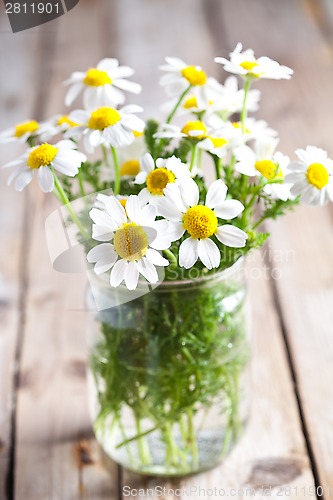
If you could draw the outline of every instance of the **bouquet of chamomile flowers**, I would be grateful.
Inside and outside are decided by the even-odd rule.
[[[142,86],[129,80],[135,72],[115,59],[104,59],[85,72],[74,72],[65,84],[69,88],[64,102],[69,107],[82,95],[83,107],[40,123],[34,120],[24,122],[0,134],[0,142],[17,141],[29,147],[21,157],[3,166],[12,168],[7,182],[21,192],[35,177],[44,193],[53,193],[67,208],[87,253],[87,259],[104,286],[102,294],[136,291],[143,284],[163,284],[147,293],[128,298],[101,312],[98,317],[99,338],[91,355],[90,362],[94,391],[92,410],[97,437],[107,453],[123,465],[139,472],[174,475],[197,471],[212,466],[226,454],[237,439],[247,417],[243,410],[243,383],[249,356],[244,308],[245,290],[243,281],[230,272],[250,250],[262,246],[269,235],[260,229],[267,219],[275,219],[302,202],[322,205],[333,199],[333,163],[325,151],[313,146],[296,150],[297,161],[292,161],[278,150],[277,132],[264,121],[247,116],[258,109],[260,92],[252,86],[260,79],[290,79],[293,71],[266,57],[256,58],[252,50],[244,50],[239,43],[228,59],[221,57],[214,59],[230,74],[222,84],[210,76],[201,67],[188,65],[179,58],[167,57],[160,83],[168,98],[162,109],[165,119],[161,124],[153,119],[145,121],[139,116],[143,109],[137,105],[125,105],[125,92],[139,94]],[[98,195],[79,214],[73,209],[72,202],[93,193]],[[210,167],[216,178],[208,183],[204,175]],[[207,424],[211,414],[214,425]]]
[[[127,79],[134,73],[131,68],[119,65],[117,59],[103,59],[96,67],[84,72],[74,72],[65,83],[69,87],[65,102],[70,106],[82,92],[84,107],[41,123],[32,120],[21,123],[0,135],[0,142],[18,141],[31,146],[20,158],[4,166],[13,168],[8,180],[20,192],[36,177],[43,192],[52,192],[65,204],[80,196],[113,188],[112,196],[101,196],[96,207],[91,207],[92,237],[98,244],[88,254],[88,261],[95,263],[96,274],[110,272],[110,286],[117,287],[123,280],[129,289],[135,289],[140,275],[151,283],[158,281],[156,266],[172,266],[179,269],[179,276],[188,276],[187,270],[196,267],[200,273],[226,268],[251,249],[262,245],[268,235],[257,230],[266,219],[278,217],[301,200],[311,204],[322,204],[333,198],[332,177],[332,162],[324,151],[315,147],[297,150],[298,161],[294,162],[277,150],[277,133],[263,121],[248,117],[248,112],[257,111],[260,93],[250,88],[259,78],[290,79],[293,70],[266,57],[255,58],[253,50],[244,50],[239,43],[228,59],[218,57],[214,60],[232,75],[222,84],[207,75],[201,67],[188,65],[180,59],[168,57],[161,69],[164,73],[160,81],[169,99],[162,108],[168,117],[160,126],[155,120],[144,121],[138,116],[143,110],[139,105],[124,105],[125,97],[124,91],[138,94],[142,86]],[[201,171],[208,161],[215,166],[216,180],[207,186]],[[88,161],[86,155],[100,152],[100,159]],[[244,84],[240,89],[235,75],[239,75]],[[75,220],[82,231],[82,222]],[[87,237],[88,228],[82,233]]]

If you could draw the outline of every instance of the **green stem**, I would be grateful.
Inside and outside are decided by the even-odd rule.
[[[151,461],[151,459],[149,449],[146,442],[145,442],[141,427],[141,423],[140,419],[136,414],[135,417],[137,431],[139,436],[137,441],[138,445],[138,451],[140,459],[142,465],[148,465]]]
[[[110,165],[109,164],[107,152],[106,146],[103,143],[101,146],[102,150],[103,158],[104,161],[106,166]]]
[[[120,448],[128,444],[129,443],[137,440],[148,435],[158,429],[159,429],[159,427],[158,425],[148,430],[134,436],[123,441],[116,446],[116,449]]]
[[[245,135],[246,126],[247,112],[247,105],[246,107],[248,93],[250,89],[251,85],[251,80],[250,78],[246,78],[244,84],[244,96],[242,109],[241,114],[241,123],[242,135]]]
[[[83,183],[82,174],[81,169],[79,169],[78,174],[78,180],[79,184],[80,194],[82,197],[85,197],[86,195]]]
[[[222,158],[216,157],[215,155],[214,160],[216,175],[216,179],[220,179],[221,177],[222,162]]]
[[[75,213],[71,204],[58,178],[55,173],[53,168],[51,167],[54,179],[55,187],[59,195],[60,200],[62,201],[63,205],[65,205],[73,221],[77,226],[82,235],[86,240],[90,239],[90,236]]]
[[[114,165],[115,173],[114,192],[115,195],[118,195],[120,191],[120,172],[118,158],[116,149],[112,146],[111,145],[111,149]]]
[[[191,172],[194,166],[197,154],[197,145],[196,143],[192,145],[192,152],[190,164],[189,169]]]
[[[188,414],[189,438],[192,452],[192,458],[193,464],[192,462],[193,467],[197,467],[198,466],[199,458],[198,451],[197,442],[194,425],[193,416],[193,411],[189,409]]]
[[[181,95],[175,106],[169,115],[166,122],[168,124],[171,122],[174,116],[182,102],[184,98],[190,90],[192,87],[192,85],[188,85],[190,86],[186,88]]]
[[[168,249],[164,249],[166,250],[163,250],[164,255],[169,259],[171,265],[172,264],[177,265],[177,259],[173,253]]]
[[[263,216],[253,225],[252,230],[253,230],[260,226],[267,218],[267,216]]]

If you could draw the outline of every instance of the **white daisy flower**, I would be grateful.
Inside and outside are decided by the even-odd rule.
[[[141,170],[140,160],[144,153],[146,149],[144,138],[144,133],[142,132],[133,131],[135,139],[133,143],[128,146],[124,147],[118,149],[118,156],[120,168],[120,173],[121,177],[134,178]]]
[[[333,201],[333,161],[328,157],[327,152],[322,149],[312,146],[307,146],[306,150],[300,149],[296,150],[296,154],[299,158],[299,162],[289,164],[290,173],[286,177],[286,182],[292,183],[291,193],[295,196],[301,195],[301,201],[310,205],[325,205],[329,200]]]
[[[125,96],[123,90],[138,94],[141,92],[142,87],[138,84],[124,79],[134,75],[134,70],[126,66],[119,66],[118,60],[108,58],[100,61],[96,68],[91,68],[86,72],[74,72],[68,80],[63,83],[66,85],[71,85],[65,99],[65,103],[68,107],[72,104],[82,90],[84,90],[83,100],[85,108],[90,110],[100,107],[114,107],[123,104],[125,100]]]
[[[129,105],[117,110],[111,107],[101,107],[92,112],[81,110],[74,111],[69,115],[69,119],[82,125],[70,129],[66,132],[65,137],[77,139],[81,136],[83,136],[84,147],[88,153],[92,153],[96,147],[102,144],[115,147],[119,147],[131,144],[135,138],[134,134],[143,132],[145,125],[144,121],[134,114],[142,111],[141,107],[134,105]]]
[[[237,248],[244,247],[246,243],[247,235],[244,231],[232,225],[226,224],[219,226],[218,218],[229,220],[235,218],[244,210],[244,206],[237,200],[226,200],[227,187],[221,179],[214,182],[208,190],[204,206],[199,204],[199,190],[197,184],[191,179],[188,183],[186,189],[179,190],[169,186],[165,190],[165,196],[161,198],[158,207],[159,213],[171,222],[168,233],[174,241],[179,239],[186,233],[189,237],[182,242],[179,249],[179,265],[188,269],[194,265],[199,258],[207,269],[218,268],[221,258],[219,248],[211,238],[215,236],[224,245]]]
[[[8,129],[0,133],[0,143],[7,143],[17,141],[23,143],[29,141],[29,139],[46,141],[53,136],[55,130],[53,126],[48,122],[38,122],[34,120],[31,120],[20,123],[15,126]]]
[[[264,188],[265,193],[275,198],[285,201],[291,197],[290,190],[292,184],[282,182],[289,171],[288,166],[290,162],[288,157],[279,152],[275,152],[279,140],[274,138],[265,138],[255,142],[254,150],[245,145],[239,148],[235,149],[234,154],[236,158],[235,170],[243,174],[251,177],[256,176],[261,176],[269,182]]]
[[[231,114],[241,112],[243,106],[244,96],[244,89],[239,89],[237,77],[233,76],[229,76],[225,81],[223,85],[219,84],[218,83],[220,91],[217,97],[211,101],[210,111],[214,111],[223,116],[224,119],[228,118]],[[259,106],[260,96],[261,94],[259,90],[255,89],[249,91],[247,95],[247,101],[246,106],[248,112],[253,112],[258,110]]]
[[[80,125],[80,123],[72,121],[69,117],[68,115],[64,115],[58,114],[54,116],[48,121],[48,123],[53,131],[53,135],[63,134],[69,130]]]
[[[222,131],[214,131],[199,143],[198,147],[215,155],[220,158],[225,157],[228,150],[229,141],[232,139],[226,130],[225,131],[221,130]]]
[[[200,66],[190,66],[180,59],[173,57],[166,57],[167,64],[160,66],[160,70],[168,72],[160,79],[160,83],[164,88],[169,97],[178,97],[190,86],[192,86],[191,92],[196,99],[199,107],[206,106],[209,101],[209,94],[210,90],[214,90],[214,87],[216,80],[207,76],[206,74]]]
[[[145,188],[141,190],[138,196],[142,202],[156,205],[159,199],[164,196],[164,190],[169,184],[173,184],[177,185],[186,184],[191,177],[191,174],[187,166],[174,156],[167,159],[158,158],[155,163],[152,157],[148,152],[141,159],[141,172],[139,172],[135,179],[135,184],[146,184]]]
[[[170,247],[171,241],[166,235],[168,228],[168,222],[164,220],[156,221],[157,208],[150,205],[142,206],[138,196],[131,195],[126,202],[126,211],[117,198],[111,196],[104,202],[105,212],[95,208],[90,211],[90,216],[93,221],[93,239],[104,242],[94,248],[87,255],[88,262],[95,263],[95,271],[98,275],[111,270],[110,285],[117,288],[123,280],[130,291],[137,288],[140,273],[149,283],[157,283],[158,277],[156,266],[169,266],[168,260],[163,257],[159,251]]]
[[[267,57],[263,57],[255,58],[253,50],[249,49],[242,52],[242,44],[238,43],[234,51],[230,53],[230,60],[222,57],[217,57],[213,60],[218,63],[223,65],[225,71],[235,74],[238,74],[245,77],[273,79],[290,79],[293,72],[291,68],[281,65],[277,62]]]
[[[228,130],[228,134],[233,137],[235,144],[241,144],[253,140],[259,140],[271,137],[277,137],[277,131],[269,127],[266,121],[262,120],[257,120],[254,118],[246,118],[244,132],[243,131],[241,122],[237,121],[231,122],[229,121],[225,122],[219,115],[213,115],[207,118],[207,125],[212,129],[219,130],[224,129]]]
[[[76,146],[72,141],[64,140],[54,145],[46,143],[29,149],[26,153],[16,160],[6,164],[3,168],[12,167],[16,167],[8,179],[8,186],[15,180],[15,190],[22,191],[32,180],[36,172],[39,184],[43,192],[52,192],[54,187],[54,177],[51,168],[53,168],[60,173],[72,177],[76,175],[82,163],[86,161],[86,156],[76,150]]]
[[[187,122],[182,128],[178,126],[170,124],[164,124],[162,127],[162,131],[155,134],[154,137],[161,138],[186,138],[196,140],[201,140],[207,137],[208,133],[207,126],[200,120]]]

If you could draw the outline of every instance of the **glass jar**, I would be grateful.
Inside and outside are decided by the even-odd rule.
[[[161,283],[158,287],[136,299],[91,315],[94,319],[88,325],[90,351],[89,374],[89,404],[96,438],[108,456],[126,468],[137,473],[161,476],[182,476],[211,468],[223,460],[242,434],[249,413],[249,370],[250,348],[243,259],[226,270],[193,280]],[[122,290],[111,288],[108,283],[99,282],[97,289],[101,299],[113,299]],[[91,293],[88,300],[90,308],[93,304]]]

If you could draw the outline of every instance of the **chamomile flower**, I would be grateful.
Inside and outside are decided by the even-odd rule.
[[[165,196],[160,199],[158,206],[159,213],[171,222],[168,233],[173,240],[178,240],[186,233],[189,237],[182,242],[179,249],[179,266],[189,269],[200,259],[208,270],[219,266],[221,258],[220,252],[218,247],[212,238],[216,237],[224,245],[237,248],[244,247],[246,243],[247,235],[244,231],[230,224],[219,225],[218,218],[229,220],[235,218],[244,210],[244,206],[237,200],[226,200],[227,187],[221,179],[216,181],[209,187],[204,205],[199,205],[199,190],[197,184],[191,179],[185,189],[179,189],[169,186],[165,189]]]
[[[54,116],[48,121],[48,122],[50,126],[54,131],[54,135],[60,134],[64,134],[66,132],[70,129],[76,127],[78,127],[80,124],[70,119],[68,115],[64,115],[58,114]]]
[[[48,122],[38,122],[34,120],[30,120],[18,124],[0,133],[0,143],[7,143],[17,141],[23,143],[28,141],[31,139],[39,141],[40,139],[44,141],[48,140],[54,133],[54,127]]]
[[[293,72],[291,68],[281,65],[277,62],[267,57],[263,57],[255,58],[254,53],[252,49],[248,49],[242,52],[242,44],[238,43],[234,51],[230,53],[230,60],[222,57],[217,57],[213,60],[218,63],[223,65],[225,71],[245,77],[273,79],[290,79]]]
[[[20,192],[31,182],[35,174],[37,174],[38,182],[43,192],[47,193],[52,191],[54,187],[54,178],[51,168],[59,172],[59,173],[73,177],[77,174],[82,163],[86,161],[86,156],[76,150],[76,146],[72,141],[64,140],[54,145],[46,143],[31,148],[17,160],[8,163],[3,167],[16,167],[8,179],[8,186],[15,180],[15,189]]]
[[[115,147],[120,147],[131,144],[135,138],[135,133],[140,133],[144,130],[145,122],[134,114],[142,111],[141,107],[134,105],[129,105],[117,110],[111,107],[102,107],[92,111],[77,110],[70,113],[69,118],[73,121],[80,123],[82,125],[70,129],[66,132],[65,137],[77,139],[82,135],[85,149],[88,153],[92,153],[96,146],[103,144]]]
[[[230,137],[227,132],[228,131],[221,131],[217,131],[213,132],[204,139],[199,143],[198,147],[220,158],[224,157],[226,155],[228,146],[230,143],[229,141]]]
[[[186,138],[191,139],[196,141],[201,140],[207,137],[208,133],[207,126],[201,120],[196,120],[187,122],[183,127],[179,127],[175,125],[169,124],[164,124],[162,132],[157,132],[154,137],[161,138]]]
[[[190,66],[180,59],[173,57],[166,57],[166,65],[159,66],[161,70],[168,73],[161,77],[160,83],[164,88],[169,97],[178,97],[190,86],[192,86],[191,93],[196,99],[199,108],[206,105],[209,101],[209,91],[213,89],[215,84],[216,80],[207,76],[203,69],[199,66]]]
[[[275,130],[269,127],[266,121],[262,120],[257,120],[254,118],[248,118],[245,122],[245,126],[243,131],[241,122],[237,121],[232,122],[230,121],[225,122],[219,115],[213,115],[207,118],[207,124],[210,128],[215,130],[226,129],[228,134],[233,137],[235,144],[239,145],[252,140],[259,140],[271,137],[276,137],[277,133]]]
[[[119,147],[118,154],[120,169],[120,176],[128,178],[134,178],[141,170],[140,160],[143,155],[145,151],[145,143],[144,139],[143,132],[140,133],[134,130],[133,133],[135,138],[132,144],[126,147],[120,148]]]
[[[191,177],[191,174],[187,166],[174,156],[167,159],[158,158],[155,163],[152,157],[148,152],[141,158],[141,172],[136,176],[135,181],[136,184],[144,184],[147,186],[139,192],[139,197],[142,202],[148,202],[155,205],[162,196],[163,198],[165,189],[170,184],[181,185],[185,185]]]
[[[166,266],[170,263],[160,254],[159,250],[167,249],[171,243],[170,239],[166,236],[168,227],[167,221],[163,220],[156,221],[156,208],[151,205],[142,206],[138,196],[130,195],[126,202],[126,211],[120,201],[113,196],[104,201],[105,211],[95,208],[90,211],[90,216],[93,221],[93,239],[104,242],[91,250],[87,256],[88,262],[95,263],[95,271],[98,275],[111,270],[110,281],[111,286],[117,287],[124,281],[127,288],[132,291],[137,288],[140,273],[149,283],[156,283],[158,279],[157,271],[155,266]]]
[[[68,80],[63,83],[66,85],[71,85],[65,99],[65,103],[68,107],[73,103],[82,90],[84,90],[83,100],[85,108],[90,110],[100,107],[115,107],[124,103],[125,97],[123,90],[138,94],[141,92],[141,85],[124,79],[134,75],[134,70],[126,66],[119,66],[118,59],[108,58],[100,61],[95,68],[91,68],[86,72],[74,72]]]
[[[296,154],[299,158],[299,162],[291,163],[289,166],[290,173],[286,176],[286,182],[292,183],[291,193],[295,196],[301,195],[301,201],[310,205],[325,205],[329,200],[333,201],[333,161],[328,157],[327,152],[319,148],[312,146],[307,146],[306,150],[300,149],[296,150]]]
[[[235,150],[234,153],[237,161],[234,169],[243,174],[251,177],[256,176],[261,176],[265,181],[270,183],[265,185],[264,191],[271,196],[285,201],[290,198],[290,192],[291,184],[283,182],[285,177],[289,171],[288,166],[290,162],[288,157],[279,152],[275,151],[278,144],[279,140],[274,138],[265,138],[255,142],[254,150],[245,145]]]
[[[240,112],[242,110],[244,98],[244,89],[239,89],[237,77],[233,76],[229,76],[225,81],[223,85],[219,84],[220,91],[217,97],[212,102],[210,109],[211,111],[215,111],[221,114],[225,117],[229,117],[231,114]],[[246,105],[248,113],[249,112],[257,111],[259,106],[260,96],[260,91],[256,89],[248,91]]]

